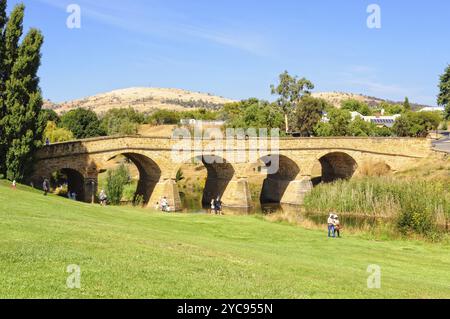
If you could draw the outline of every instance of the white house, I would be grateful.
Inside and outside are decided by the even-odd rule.
[[[399,114],[394,115],[390,116],[364,116],[358,112],[351,112],[352,120],[352,121],[356,119],[356,117],[361,117],[364,121],[373,123],[380,127],[384,126],[390,128],[394,126],[395,122],[401,115]]]
[[[419,112],[443,112],[445,111],[445,107],[443,106],[440,106],[436,107],[426,107],[420,110]]]

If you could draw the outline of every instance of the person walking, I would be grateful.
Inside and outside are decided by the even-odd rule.
[[[328,227],[328,237],[335,237],[334,230],[334,218],[333,220],[334,215],[335,214],[331,213],[330,214],[327,221]]]

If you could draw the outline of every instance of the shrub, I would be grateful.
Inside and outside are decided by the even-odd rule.
[[[113,205],[119,205],[121,201],[125,185],[129,183],[129,172],[127,167],[122,163],[117,169],[108,171],[107,182],[106,192],[107,192],[109,202]]]

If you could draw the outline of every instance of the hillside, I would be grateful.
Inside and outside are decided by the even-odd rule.
[[[169,214],[153,213],[148,210],[123,207],[103,207],[84,204],[53,196],[44,197],[42,193],[20,185],[16,190],[11,189],[8,182],[0,181],[0,288],[0,298],[248,298],[449,298],[449,282],[450,248],[448,244],[436,244],[412,241],[373,241],[358,235],[346,235],[340,240],[327,240],[325,231],[309,230],[290,225],[268,222],[256,216],[217,216],[197,214]],[[382,289],[367,289],[367,267],[373,263],[382,267]],[[68,289],[66,285],[68,265],[79,265],[81,272],[81,289]]]
[[[387,100],[380,98],[367,96],[360,94],[349,93],[341,92],[318,92],[316,93],[312,93],[312,97],[321,98],[325,100],[332,105],[340,109],[342,101],[350,99],[354,99],[359,101],[364,102],[370,106],[375,108],[376,107],[383,102],[387,102],[393,104],[402,104],[404,101],[395,101]],[[430,105],[417,104],[410,100],[411,107],[414,109],[421,109]]]
[[[180,89],[164,88],[128,88],[99,94],[81,99],[65,102],[58,104],[46,100],[44,104],[44,108],[52,109],[61,114],[78,107],[90,108],[100,115],[112,108],[123,108],[132,107],[141,112],[150,112],[156,109],[168,109],[181,111],[192,108],[198,108],[202,107],[214,109],[219,107],[228,102],[232,102],[232,100],[225,98],[216,96],[206,93],[194,92]]]

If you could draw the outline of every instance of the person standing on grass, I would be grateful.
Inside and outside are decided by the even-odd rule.
[[[47,179],[44,179],[43,184],[44,196],[48,196],[47,195],[49,191],[49,183]]]
[[[102,189],[99,195],[100,205],[102,206],[106,206],[107,202],[107,197],[106,192]]]
[[[337,233],[337,237],[340,238],[340,230],[341,228],[339,219],[338,215],[334,215],[334,237],[336,237],[336,233]]]
[[[11,186],[13,190],[14,189],[15,191],[16,187],[16,182],[14,179]]]
[[[329,215],[327,222],[328,226],[328,237],[335,237],[334,226],[334,220],[333,218],[334,214],[330,213],[330,217]]]
[[[217,199],[216,199],[214,204],[215,208],[215,213],[218,214],[222,214],[222,201],[221,201],[219,196],[218,195]]]
[[[211,209],[211,214],[216,214],[216,205],[214,197],[213,199],[211,199],[210,207]]]

